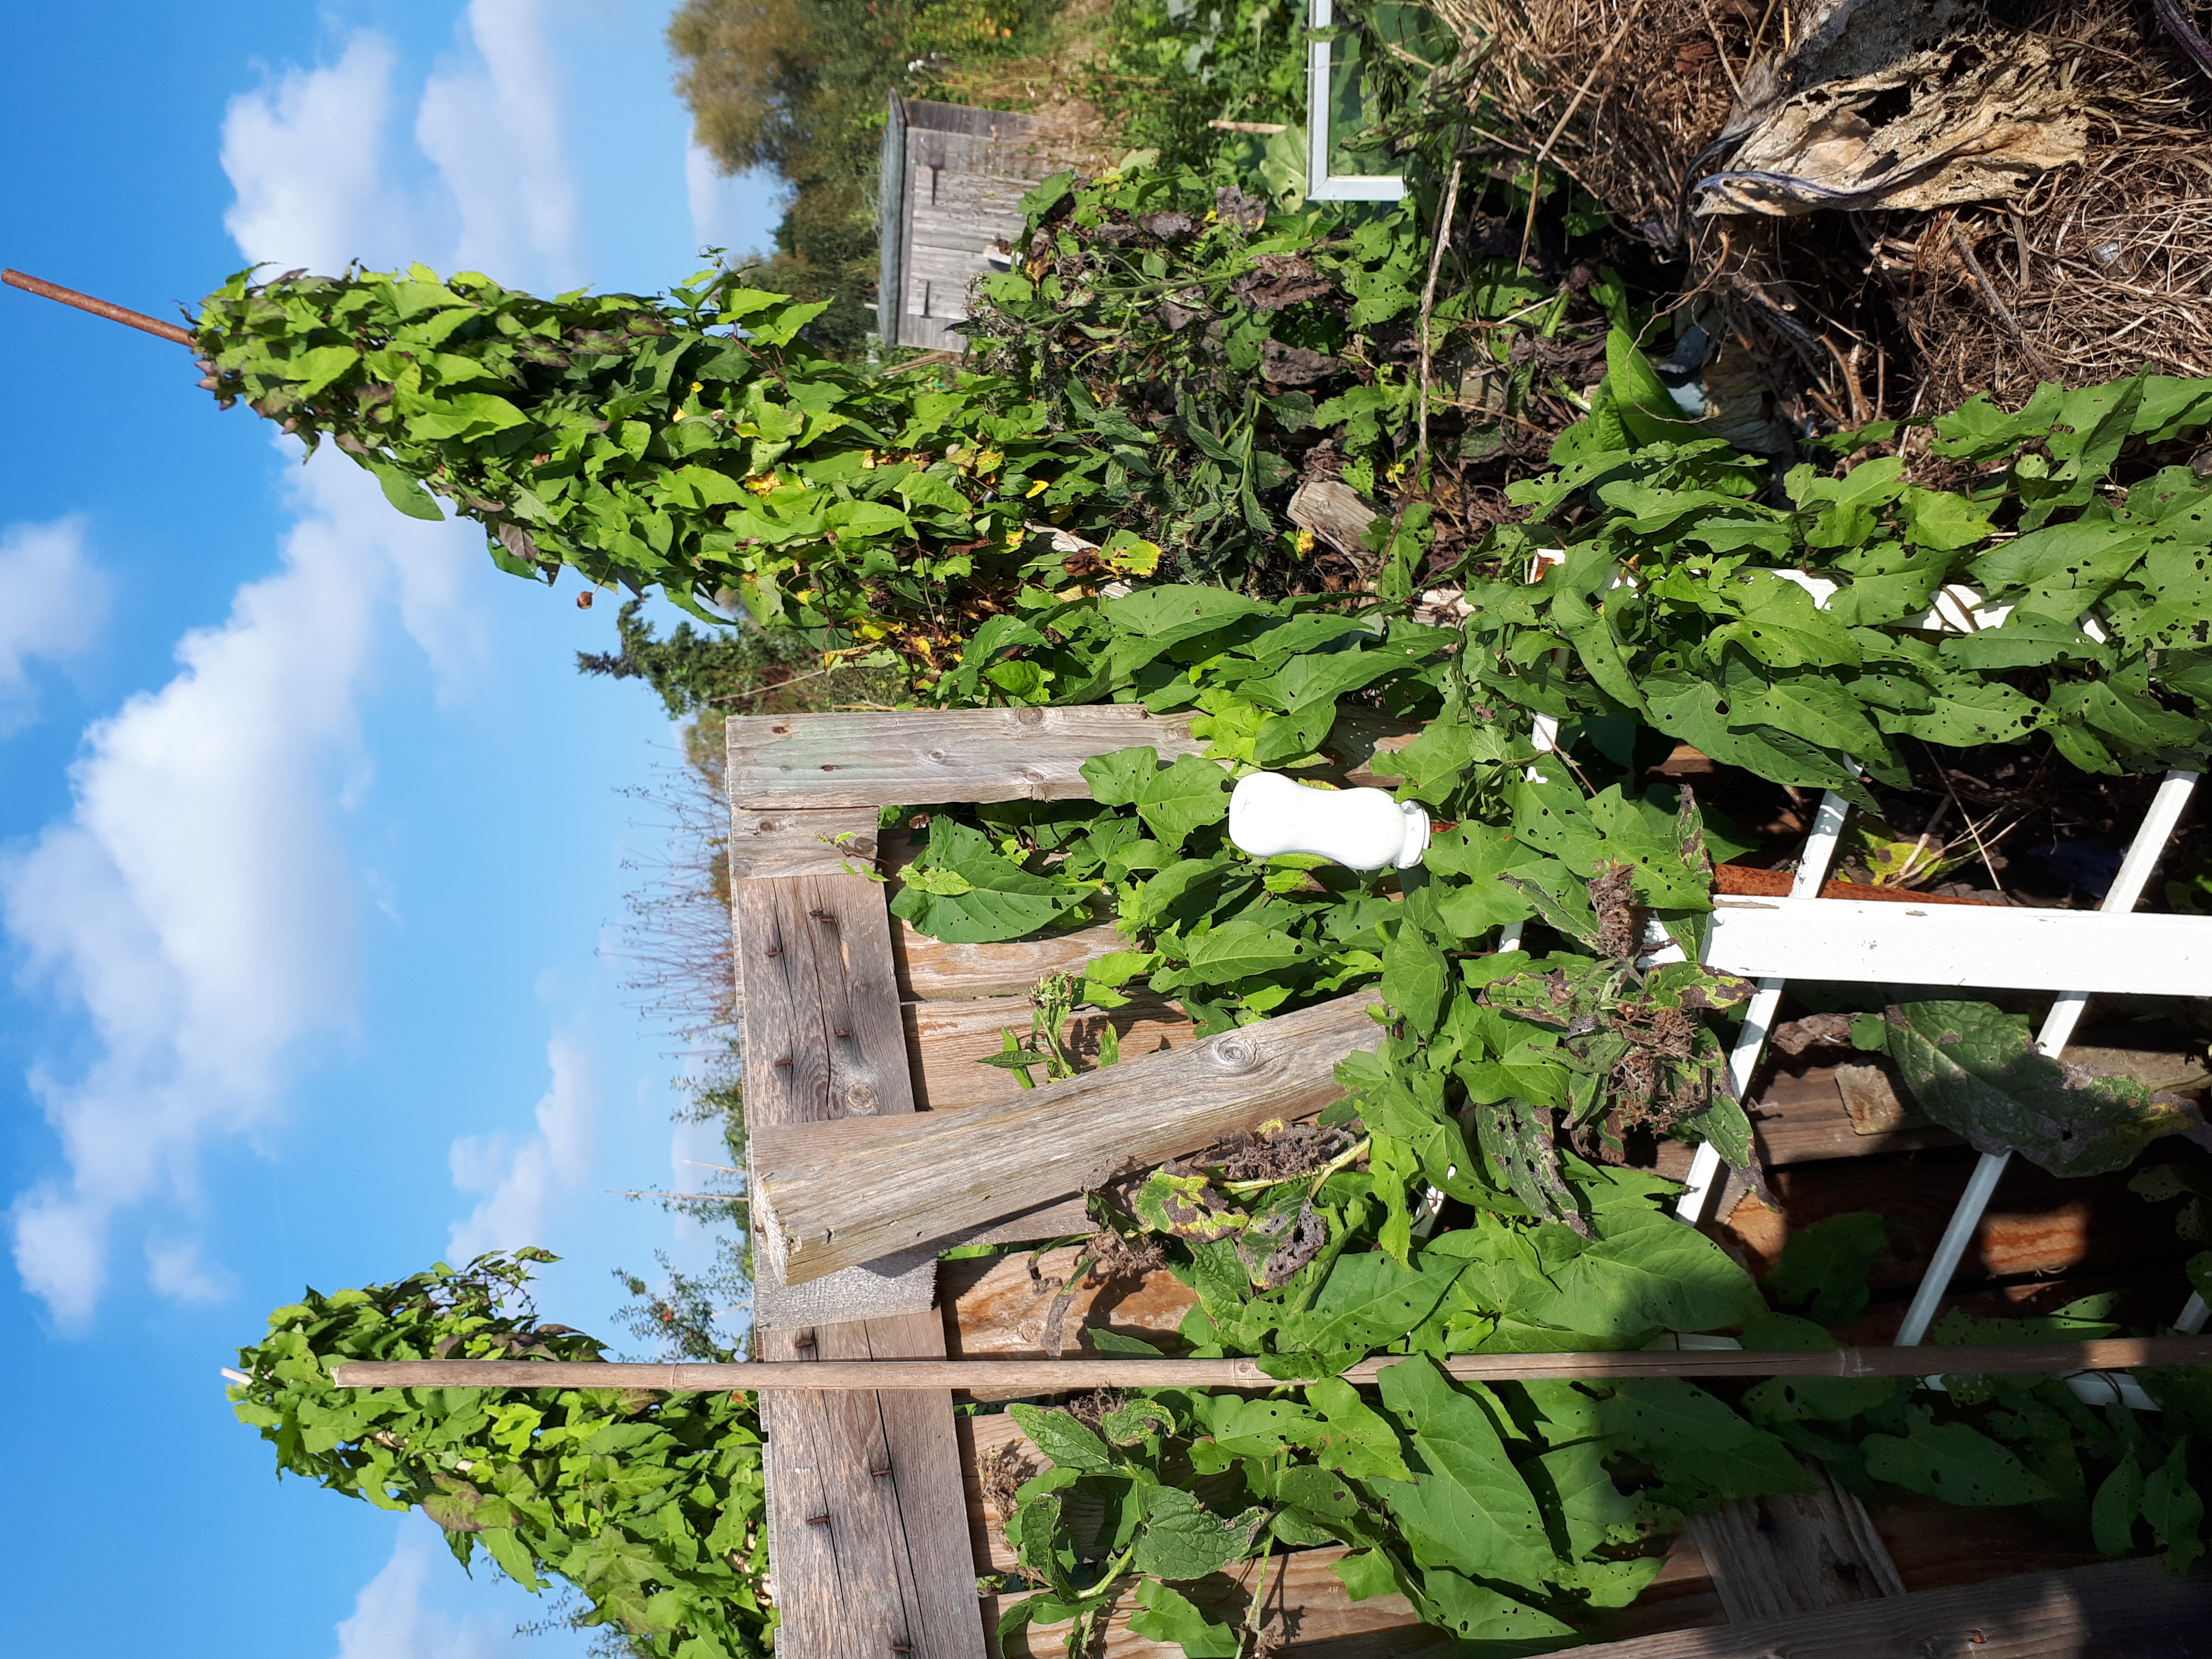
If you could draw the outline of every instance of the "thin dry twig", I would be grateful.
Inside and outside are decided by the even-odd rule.
[[[1455,155],[1431,240],[1432,244],[1419,313],[1420,342],[1419,429],[1415,478],[1425,488],[1427,481],[1429,458],[1429,399],[1432,365],[1431,319],[1435,295],[1443,255],[1448,242],[1462,174],[1463,162]]]
[[[2012,313],[2007,308],[1974,253],[1970,240],[1954,219],[1949,225],[1950,240],[1992,314],[2016,342],[2023,354],[2047,378],[2057,378],[2049,362],[2027,338]]]

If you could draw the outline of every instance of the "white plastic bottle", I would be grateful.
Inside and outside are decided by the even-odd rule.
[[[1337,791],[1310,788],[1282,774],[1262,772],[1246,776],[1235,786],[1230,806],[1229,838],[1238,848],[1257,858],[1297,853],[1321,856],[1354,870],[1410,869],[1419,865],[1430,839],[1430,817],[1419,804],[1397,802],[1385,791],[1370,787]]]

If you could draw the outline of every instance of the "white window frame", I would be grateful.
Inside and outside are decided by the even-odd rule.
[[[1308,112],[1309,162],[1307,198],[1327,201],[1399,201],[1407,194],[1403,176],[1339,175],[1328,172],[1333,145],[1330,130],[1331,41],[1320,40],[1309,42]],[[1322,29],[1333,26],[1333,0],[1310,0],[1310,22],[1314,28]]]

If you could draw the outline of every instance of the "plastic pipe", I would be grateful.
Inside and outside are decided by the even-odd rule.
[[[1417,867],[1429,842],[1431,826],[1426,811],[1416,803],[1400,803],[1381,789],[1323,790],[1308,787],[1283,775],[1261,772],[1241,779],[1231,793],[1228,836],[1237,848],[1256,858],[1295,854],[1321,856],[1353,870]]]
[[[1896,1346],[1917,1346],[1923,1340],[2009,1160],[2009,1152],[1981,1156],[1909,1308],[1896,1339]],[[2198,773],[2176,770],[2164,779],[2099,910],[2122,914],[2134,909],[2199,779]],[[2062,1054],[2086,1009],[2087,994],[2066,991],[2057,997],[2038,1035],[2038,1048],[2054,1059]]]

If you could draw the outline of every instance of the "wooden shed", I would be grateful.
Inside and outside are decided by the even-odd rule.
[[[882,149],[878,224],[881,243],[879,296],[881,337],[885,344],[959,351],[965,343],[949,325],[966,318],[969,283],[980,276],[1009,268],[1006,249],[1024,228],[1020,198],[1058,167],[1036,118],[1018,113],[905,98],[892,93]]]

